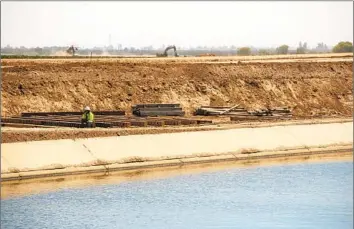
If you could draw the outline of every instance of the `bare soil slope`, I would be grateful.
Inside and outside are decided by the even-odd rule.
[[[18,115],[23,112],[67,111],[80,110],[86,105],[98,110],[124,109],[130,112],[130,105],[138,103],[181,103],[186,111],[190,114],[197,107],[203,105],[229,105],[240,104],[247,108],[259,108],[267,106],[292,106],[295,115],[303,116],[326,115],[352,116],[352,61],[315,62],[267,62],[261,63],[251,62],[247,63],[203,62],[176,61],[171,58],[157,61],[109,59],[91,60],[2,60],[2,116]]]

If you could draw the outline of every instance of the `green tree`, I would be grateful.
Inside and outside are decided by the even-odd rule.
[[[334,53],[338,53],[353,52],[353,46],[352,42],[346,41],[347,42],[341,41],[343,42],[340,42],[335,46],[334,47],[332,50]]]
[[[238,48],[237,53],[237,55],[243,56],[247,56],[251,54],[251,49],[248,47],[240,47],[242,48]]]
[[[288,52],[289,46],[287,45],[283,45],[281,46],[280,46],[277,48],[276,49],[277,54],[287,54]]]

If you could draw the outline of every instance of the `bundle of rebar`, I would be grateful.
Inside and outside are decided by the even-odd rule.
[[[144,117],[148,117],[167,116],[183,116],[186,114],[180,106],[180,104],[138,104],[133,106],[132,107],[132,113],[137,116]]]

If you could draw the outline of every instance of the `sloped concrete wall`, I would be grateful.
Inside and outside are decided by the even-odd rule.
[[[7,173],[25,171],[51,169],[78,166],[101,165],[107,163],[116,163],[136,161],[159,160],[174,158],[215,155],[227,153],[240,153],[246,150],[257,151],[296,148],[307,148],[326,145],[339,144],[353,144],[353,122],[348,123],[340,123],[305,125],[280,126],[209,131],[150,135],[139,135],[83,139],[69,140],[59,140],[7,143],[1,145],[1,173]]]

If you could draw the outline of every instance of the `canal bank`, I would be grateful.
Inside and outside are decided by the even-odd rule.
[[[1,145],[2,154],[1,159],[1,176],[3,181],[10,180],[88,173],[117,171],[181,165],[195,163],[240,160],[248,160],[260,158],[289,157],[303,155],[310,155],[336,152],[341,153],[352,152],[353,132],[353,122],[346,123],[333,123],[309,125],[297,125],[250,128],[194,132],[147,135],[142,135],[96,138],[82,139],[39,141],[11,143],[6,143]]]
[[[82,174],[67,176],[42,177],[38,178],[6,181],[1,183],[1,199],[15,198],[29,195],[53,192],[63,189],[78,189],[97,186],[108,185],[116,185],[128,182],[136,182],[158,180],[171,178],[181,176],[187,176],[208,173],[216,173],[222,171],[237,169],[247,170],[251,169],[287,166],[296,165],[332,163],[336,163],[349,162],[353,161],[353,156],[352,152],[340,153],[337,150],[334,154],[328,152],[320,154],[303,155],[287,157],[253,159],[228,161],[197,164],[186,164],[174,166],[162,167],[155,167],[151,168],[109,172],[100,172],[88,174]]]

